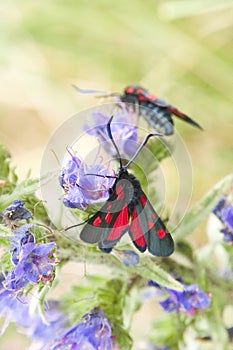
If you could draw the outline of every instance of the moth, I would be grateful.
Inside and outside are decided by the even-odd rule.
[[[98,243],[99,249],[106,253],[110,253],[113,248],[124,234],[128,233],[135,247],[141,252],[149,251],[152,255],[164,257],[173,253],[174,249],[174,243],[171,235],[165,225],[156,212],[141,187],[139,180],[132,174],[127,171],[129,167],[152,136],[158,136],[158,134],[148,134],[144,141],[138,149],[130,161],[124,166],[117,146],[113,138],[111,130],[111,124],[113,117],[111,117],[107,125],[107,131],[110,139],[116,151],[119,162],[119,168],[113,185],[109,190],[109,198],[101,208],[91,217],[87,221],[80,234],[81,240],[92,245]]]

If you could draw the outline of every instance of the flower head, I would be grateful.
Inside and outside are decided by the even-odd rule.
[[[23,245],[30,242],[35,242],[35,238],[33,234],[30,232],[30,228],[36,225],[32,223],[33,224],[26,224],[13,231],[13,235],[10,238],[10,243],[11,245],[10,250],[12,262],[16,265],[18,264],[19,260],[20,253]]]
[[[24,329],[24,333],[33,341],[31,349],[40,349],[45,346],[61,333],[65,331],[66,328],[67,318],[60,309],[58,302],[49,301],[46,303],[46,307],[43,318],[39,313],[31,314],[30,305],[32,301],[29,297],[25,296],[20,293],[15,293],[11,291],[4,289],[2,282],[0,285],[0,317],[5,317],[4,323],[0,332],[0,335],[4,333],[10,322],[13,322]]]
[[[82,317],[82,322],[70,329],[62,335],[62,337],[49,345],[48,349],[53,350],[63,350],[67,349],[78,350],[93,350],[97,349],[106,350],[112,350],[112,338],[111,328],[105,315],[99,308],[95,308],[89,313],[88,313]]]
[[[19,200],[15,200],[12,205],[11,205],[4,210],[1,215],[2,215],[3,219],[3,224],[11,228],[16,228],[19,221],[24,219],[27,220],[31,218],[32,216],[30,212],[25,208],[24,207],[25,203]]]
[[[0,335],[2,335],[8,326],[10,322],[15,322],[23,327],[28,325],[28,311],[27,298],[24,296],[13,292],[4,288],[4,283],[5,279],[1,273],[0,280],[0,317],[4,317],[6,319],[5,320],[2,327],[0,331]]]
[[[191,285],[187,285],[183,284],[184,290],[182,291],[178,291],[171,289],[162,287],[158,284],[150,280],[149,285],[153,286],[159,289],[164,294],[168,294],[168,298],[160,302],[160,304],[166,312],[176,312],[178,313],[182,311],[186,313],[187,315],[191,316],[196,313],[198,309],[202,310],[206,308],[210,305],[210,296],[200,289],[198,285],[196,284]]]
[[[32,343],[29,350],[38,349],[50,349],[46,347],[49,343],[54,341],[54,339],[58,338],[61,334],[65,332],[67,327],[67,318],[65,314],[61,311],[60,307],[59,302],[55,301],[48,301],[46,304],[46,308],[44,311],[44,319],[38,314],[31,316],[31,322],[29,326],[25,330],[26,335],[31,339],[32,339]]]
[[[88,205],[97,203],[102,202],[108,199],[109,195],[109,190],[113,185],[115,179],[110,177],[110,178],[105,176],[109,176],[108,170],[103,165],[99,164],[92,165],[88,166],[82,162],[78,157],[72,157],[65,165],[60,176],[60,184],[63,188],[65,192],[63,202],[67,207],[73,208],[77,208],[82,210],[86,209]]]
[[[54,279],[54,266],[57,262],[54,255],[54,251],[55,243],[40,244],[38,245],[32,242],[24,244],[21,248],[21,250],[17,265],[9,272],[4,283],[4,287],[8,290],[13,291],[18,291],[25,286],[30,283],[37,283],[40,281],[47,283]]]
[[[131,113],[125,109],[124,109],[114,114],[114,119],[111,125],[111,131],[114,139],[117,143],[118,148],[121,155],[125,158],[131,158],[135,153],[138,147],[137,143],[138,137],[138,128],[133,125],[133,119]],[[109,120],[109,115],[102,114],[101,112],[92,112],[92,118],[94,121],[94,127],[84,125],[84,130],[90,135],[98,137],[103,143],[103,147],[107,153],[116,158],[116,152],[109,137],[107,129],[107,124]]]

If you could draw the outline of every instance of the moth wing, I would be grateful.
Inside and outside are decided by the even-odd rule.
[[[168,256],[172,254],[174,250],[174,243],[172,238],[169,232],[164,224],[152,206],[150,202],[142,190],[140,190],[139,195],[138,201],[133,209],[132,213],[130,226],[129,233],[137,249],[143,252],[147,248],[149,252],[153,255],[158,256]]]
[[[87,223],[82,230],[80,234],[80,238],[85,242],[90,244],[99,243],[99,247],[103,250],[106,248],[107,250],[112,248],[120,239],[123,234],[128,230],[129,219],[129,215],[128,206],[132,199],[133,193],[133,188],[130,182],[126,179],[118,179],[112,193],[109,198],[100,210],[89,219]]]

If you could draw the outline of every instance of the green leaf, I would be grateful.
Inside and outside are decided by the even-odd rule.
[[[1,196],[0,201],[0,212],[1,212],[13,202],[14,200],[19,199],[23,200],[26,197],[36,192],[40,187],[42,185],[47,182],[51,178],[51,174],[46,174],[42,179],[36,178],[30,179],[26,179],[21,182],[18,184],[16,186],[10,194],[5,194]]]
[[[132,340],[130,336],[128,331],[124,327],[123,312],[125,301],[127,284],[122,281],[123,280],[117,279],[112,279],[107,282],[105,287],[97,289],[97,297],[99,302],[99,306],[103,309],[112,326],[112,330],[113,334],[116,338],[116,342],[119,346],[119,349],[126,350],[130,350],[132,347]]]
[[[134,273],[143,277],[147,280],[152,280],[165,287],[176,290],[181,291],[183,290],[183,286],[175,279],[168,273],[160,267],[154,263],[154,261],[150,258],[146,258],[146,257],[142,259],[138,262],[140,263],[135,266],[127,267],[128,271],[132,273]]]
[[[191,233],[213,210],[225,192],[226,192],[233,181],[233,176],[231,173],[219,182],[199,201],[186,215],[181,223],[177,228],[174,233],[174,237],[179,238],[179,239],[184,237]]]

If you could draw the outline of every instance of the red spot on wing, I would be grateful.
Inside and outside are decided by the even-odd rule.
[[[151,216],[153,220],[154,219],[158,216],[157,215],[154,211]]]
[[[110,202],[107,207],[107,210],[110,210],[112,208],[112,204]]]
[[[107,213],[105,217],[105,221],[108,223],[110,223],[112,221],[112,217],[111,213]]]
[[[102,221],[100,217],[98,217],[100,216],[96,217],[93,223],[93,226],[97,226],[97,227],[101,225]]]
[[[134,243],[135,241],[136,246],[142,247],[142,248],[146,247],[146,242],[142,228],[139,221],[138,216],[136,209],[136,207],[134,207],[131,220],[130,229],[132,236]]]
[[[129,87],[127,88],[126,88],[125,92],[130,94],[131,93],[135,92],[134,91],[134,88],[133,87]]]
[[[136,90],[136,93],[139,95],[144,95],[144,91],[143,90],[139,88],[139,89]]]
[[[139,96],[137,97],[139,101],[147,101],[147,98],[143,96]]]
[[[120,185],[116,187],[116,193],[117,195],[121,192],[123,191],[123,187],[124,186]]]
[[[124,230],[127,228],[129,219],[128,214],[128,210],[127,205],[125,205],[118,215],[114,224],[107,238],[108,241],[117,240],[120,238]]]
[[[146,205],[147,201],[147,199],[145,195],[141,195],[140,198],[140,202],[143,207]]]
[[[124,198],[124,194],[123,187],[124,186],[120,185],[116,188],[117,200],[122,200]]]
[[[159,239],[163,239],[165,237],[166,233],[164,229],[158,229],[157,234]]]
[[[154,229],[154,223],[152,221],[148,221],[148,231],[152,229],[153,227]]]
[[[150,101],[155,101],[156,100],[156,96],[151,94],[149,96]]]
[[[188,117],[183,113],[179,111],[179,110],[172,106],[168,106],[167,108],[169,112],[170,112],[179,117],[183,119],[185,119]]]
[[[124,192],[122,190],[121,194],[120,192],[117,198],[117,200],[123,200],[124,196]]]

